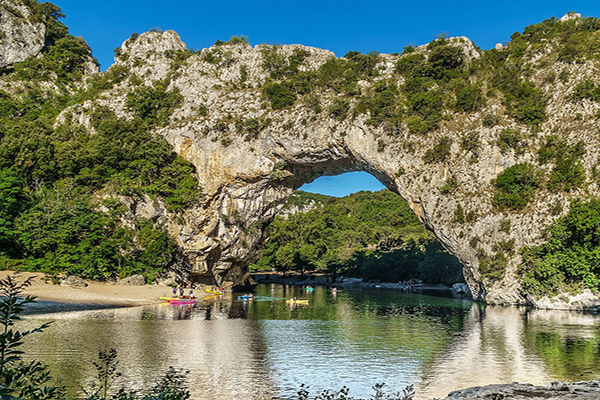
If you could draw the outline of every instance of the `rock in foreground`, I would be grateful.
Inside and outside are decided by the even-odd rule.
[[[546,399],[550,400],[557,399],[563,400],[567,399],[590,400],[596,400],[600,399],[600,381],[581,382],[567,384],[555,382],[548,386],[536,386],[529,384],[518,384],[520,383],[492,385],[480,387],[475,387],[457,391],[451,392],[445,400],[494,400],[509,399],[513,400],[530,399]]]

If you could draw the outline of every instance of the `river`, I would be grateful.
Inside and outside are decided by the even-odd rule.
[[[416,399],[444,398],[451,390],[494,383],[524,382],[547,384],[552,381],[572,381],[598,379],[600,375],[600,316],[590,314],[487,306],[460,299],[383,290],[345,289],[335,294],[319,286],[312,293],[295,286],[261,285],[255,289],[260,298],[251,302],[237,301],[237,294],[213,298],[193,306],[173,306],[166,304],[142,307],[32,315],[28,315],[19,328],[26,329],[47,321],[55,321],[46,331],[29,337],[24,348],[28,357],[43,361],[67,386],[69,399],[82,398],[81,386],[86,387],[96,374],[93,364],[100,350],[117,349],[121,374],[114,386],[146,390],[171,366],[185,369],[193,399],[219,398],[248,400],[295,397],[302,384],[308,385],[312,395],[325,389],[338,390],[345,384],[353,397],[369,398],[375,383],[385,382],[391,389],[399,390],[410,383],[418,389]],[[293,297],[310,299],[308,306],[291,306],[283,300]]]

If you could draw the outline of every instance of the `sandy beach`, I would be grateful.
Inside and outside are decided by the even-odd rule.
[[[77,288],[55,284],[49,279],[44,279],[44,273],[35,273],[21,272],[16,275],[20,282],[30,277],[34,277],[33,284],[25,290],[25,294],[37,297],[37,302],[28,306],[28,312],[52,312],[76,310],[121,307],[129,307],[160,303],[159,296],[171,296],[171,288],[167,286],[157,285],[130,286],[113,283],[86,281],[87,286]],[[0,279],[5,279],[9,275],[15,275],[12,271],[0,271]],[[194,291],[197,298],[204,297],[204,292],[199,289]]]

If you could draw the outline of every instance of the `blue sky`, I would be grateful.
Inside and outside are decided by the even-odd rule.
[[[218,39],[227,40],[234,35],[246,35],[252,45],[263,43],[302,44],[331,50],[341,57],[349,51],[392,53],[399,52],[408,44],[419,45],[430,41],[443,32],[451,36],[467,36],[483,49],[492,48],[496,43],[508,41],[514,32],[553,16],[560,17],[568,11],[576,11],[585,16],[600,17],[600,1],[564,1],[546,0],[493,2],[465,0],[459,2],[434,0],[422,1],[363,0],[329,1],[318,0],[288,1],[263,0],[259,2],[232,0],[227,2],[182,0],[177,1],[139,0],[53,0],[67,16],[64,22],[71,28],[71,33],[86,38],[104,70],[113,63],[113,49],[117,47],[134,32],[142,33],[153,28],[176,30],[189,48],[200,49],[208,47]],[[374,178],[367,179],[364,173],[356,173],[345,178],[322,177],[311,185],[326,194],[342,195],[351,190],[378,190],[382,186],[373,184]]]

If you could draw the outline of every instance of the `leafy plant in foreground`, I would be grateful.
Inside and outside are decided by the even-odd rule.
[[[33,400],[50,399],[64,399],[65,388],[61,386],[54,386],[50,383],[51,379],[49,371],[38,360],[27,363],[22,362],[23,351],[19,349],[25,338],[34,333],[41,332],[51,324],[46,322],[37,328],[26,331],[20,331],[14,328],[14,324],[21,319],[20,315],[26,305],[35,302],[35,298],[31,296],[22,297],[22,292],[33,282],[31,277],[20,284],[13,276],[9,276],[5,279],[0,279],[0,293],[2,297],[0,305],[0,399],[29,399]]]
[[[373,400],[413,400],[415,393],[413,385],[409,385],[402,389],[402,391],[394,392],[388,392],[384,389],[386,385],[385,383],[376,383],[372,388],[374,392],[370,399]],[[350,389],[344,385],[342,388],[337,391],[333,391],[325,390],[315,396],[313,400],[361,400],[360,398],[350,397],[349,395]],[[309,386],[302,384],[300,390],[297,392],[298,396],[298,400],[309,400],[310,398]]]

